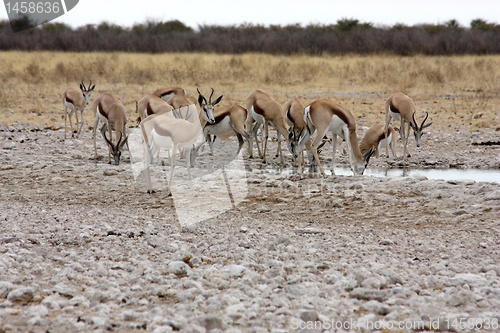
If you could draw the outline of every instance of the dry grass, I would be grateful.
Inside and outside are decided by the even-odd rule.
[[[477,130],[490,131],[500,128],[498,98],[500,94],[500,56],[450,56],[430,57],[422,56],[410,57],[388,56],[276,56],[261,54],[227,55],[203,54],[162,54],[156,55],[119,53],[1,52],[0,57],[0,122],[6,124],[17,122],[28,122],[33,126],[46,126],[59,127],[63,119],[61,94],[68,87],[78,87],[79,81],[92,79],[96,86],[93,99],[102,93],[112,93],[122,100],[129,113],[129,117],[133,118],[134,101],[162,86],[183,86],[194,100],[197,86],[204,92],[213,86],[217,93],[224,95],[223,104],[235,103],[244,104],[245,97],[254,89],[263,89],[281,103],[290,97],[298,97],[306,104],[321,98],[332,98],[351,110],[361,125],[369,126],[384,117],[383,107],[384,101],[392,92],[402,91],[413,98],[419,110],[428,110],[440,130]],[[91,121],[90,112],[86,112],[85,120],[89,125]]]

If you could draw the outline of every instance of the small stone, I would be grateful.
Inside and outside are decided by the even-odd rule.
[[[487,279],[481,276],[476,274],[466,273],[461,273],[463,274],[458,274],[444,282],[443,284],[445,287],[456,286],[463,286],[464,284],[468,284],[469,286],[476,287],[484,286],[488,285],[488,283]]]
[[[287,246],[291,244],[291,242],[289,238],[285,236],[282,235],[278,237],[277,238],[275,242],[275,246],[276,245],[284,244],[282,245]]]
[[[108,170],[104,170],[103,173],[104,176],[113,176],[118,174],[118,171],[113,169],[106,169]]]
[[[173,261],[168,265],[167,272],[171,274],[175,274],[177,276],[186,276],[188,271],[189,267],[185,262],[181,261]]]
[[[376,300],[380,302],[381,302],[385,301],[388,297],[387,293],[383,290],[372,289],[368,288],[364,288],[360,287],[361,288],[356,288],[351,291],[350,296],[351,298],[355,298],[365,300]]]
[[[301,235],[304,234],[324,234],[324,231],[320,229],[316,228],[303,228],[301,229],[295,229],[294,232]]]
[[[156,327],[153,331],[153,333],[169,333],[173,332],[173,330],[171,326],[159,326],[161,327]],[[196,332],[193,330],[189,332]]]
[[[381,281],[377,278],[378,277],[373,276],[362,281],[361,286],[361,287],[375,289],[380,289],[382,285]]]
[[[43,305],[36,305],[38,306],[33,306],[28,309],[26,313],[27,317],[44,317],[48,316],[49,312],[47,308]]]
[[[135,321],[138,317],[139,315],[135,312],[131,310],[126,310],[122,312],[120,316],[124,321]]]
[[[464,305],[471,301],[473,297],[472,296],[472,292],[468,290],[463,289],[459,291],[459,292],[452,295],[450,297],[445,303],[449,306],[459,307],[458,306]]]
[[[34,295],[33,294],[33,289],[28,287],[24,287],[26,288],[20,288],[16,290],[12,291],[8,294],[7,299],[11,302],[15,303],[16,302],[28,302],[32,300]]]
[[[232,278],[238,278],[242,277],[245,271],[246,271],[246,267],[241,265],[230,265],[222,267],[220,271],[223,273],[227,273]]]
[[[0,281],[0,298],[7,298],[8,294],[13,290],[17,288],[18,287],[9,282],[5,281]]]
[[[390,312],[390,307],[386,306],[386,305],[375,300],[372,300],[362,304],[360,308],[369,312],[374,313],[381,315],[385,315],[384,316]]]
[[[197,318],[199,325],[203,327],[208,331],[215,329],[220,329],[222,330],[224,326],[223,323],[222,319],[215,315],[207,315]]]
[[[394,245],[394,242],[392,240],[388,239],[385,239],[381,240],[379,244],[382,245],[386,246],[390,246]]]
[[[299,310],[298,315],[298,317],[304,321],[305,322],[314,322],[318,320],[318,315],[317,311],[313,310]]]

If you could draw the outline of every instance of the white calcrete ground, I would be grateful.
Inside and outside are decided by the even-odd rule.
[[[430,180],[426,178],[383,178],[360,176],[331,176],[326,179],[308,175],[303,181],[294,174],[276,172],[275,143],[271,144],[268,154],[271,165],[262,166],[259,158],[246,162],[244,188],[232,187],[233,197],[168,198],[163,180],[169,167],[154,167],[160,186],[154,195],[146,195],[140,175],[136,183],[127,152],[120,166],[108,165],[106,157],[94,162],[92,137],[87,130],[81,138],[61,141],[62,133],[42,130],[37,132],[4,128],[0,135],[0,332],[150,331],[155,332],[280,332],[411,331],[497,332],[500,318],[500,184],[492,182]],[[432,165],[498,168],[498,147],[471,147],[472,140],[492,140],[491,136],[455,136],[432,134],[427,137],[426,149],[417,150],[412,142],[412,156],[407,163],[411,167],[422,167],[439,151]],[[208,214],[206,219],[193,223],[182,209],[192,202]],[[210,177],[212,193],[227,193],[227,184],[234,184],[227,170],[228,183]],[[185,168],[179,167],[174,180],[182,188],[189,190]],[[209,170],[214,164],[206,149],[200,156],[197,166]],[[402,159],[372,159],[373,166],[396,166]],[[237,148],[233,139],[217,149],[230,154]],[[341,154],[342,145],[336,158],[337,165],[346,166],[347,156]],[[468,149],[469,153],[458,155],[452,145]],[[99,140],[99,155],[107,154],[104,143]],[[327,147],[322,154],[326,166],[331,149]],[[200,182],[195,190],[205,193]],[[213,208],[211,200],[217,200],[221,203]],[[284,153],[290,166],[290,153]]]

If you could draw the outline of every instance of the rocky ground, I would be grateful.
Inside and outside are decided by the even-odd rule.
[[[154,166],[157,194],[146,195],[139,161],[132,169],[127,151],[120,166],[108,165],[104,143],[99,136],[99,161],[93,159],[93,144],[89,130],[78,139],[62,140],[64,132],[1,126],[0,131],[0,332],[152,331],[157,332],[328,332],[497,331],[500,313],[500,185],[493,175],[490,183],[467,180],[433,180],[425,178],[385,178],[362,176],[329,176],[326,180],[309,173],[304,180],[288,170],[279,174],[274,141],[267,154],[271,164],[263,166],[259,159],[249,160],[245,156],[223,170],[213,166],[224,159],[209,157],[207,149],[200,154],[193,172],[198,198],[190,197],[186,170],[179,161],[174,180],[178,190],[173,197],[166,197],[165,175],[169,167]],[[483,144],[499,141],[498,133],[429,132],[418,150],[410,140],[411,157],[406,163],[400,158],[371,159],[370,165],[381,168],[475,168],[500,170],[500,146]],[[216,148],[225,155],[235,154],[236,145],[233,139]],[[336,165],[348,166],[340,144]],[[328,167],[331,147],[327,144],[321,156]],[[284,152],[289,166],[291,154]]]

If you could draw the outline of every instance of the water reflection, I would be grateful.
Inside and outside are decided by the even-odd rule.
[[[434,180],[473,180],[477,182],[493,182],[500,183],[500,170],[490,169],[485,170],[479,169],[412,169],[408,168],[400,169],[368,168],[364,171],[364,176],[383,177],[393,178],[398,177],[408,177],[412,178],[425,177]],[[296,170],[293,168],[285,168],[283,169],[264,169],[264,172],[276,173],[295,174]],[[352,176],[353,174],[350,168],[336,167],[335,172],[336,175],[347,176]],[[329,175],[331,175],[330,169],[324,171]],[[304,169],[304,173],[312,172],[310,170]]]

